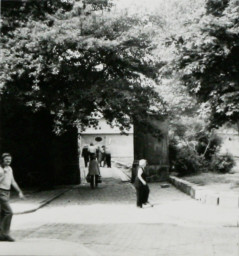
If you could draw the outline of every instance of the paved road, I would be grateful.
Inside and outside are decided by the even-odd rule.
[[[76,255],[123,256],[146,256],[176,256],[180,255],[189,256],[239,256],[239,230],[237,226],[239,215],[236,209],[223,209],[216,207],[204,205],[199,203],[172,187],[162,189],[158,184],[150,184],[151,200],[155,202],[155,207],[151,208],[139,209],[135,207],[135,192],[131,185],[120,180],[116,169],[110,174],[111,169],[107,169],[105,173],[107,177],[98,189],[91,190],[88,184],[83,185],[78,189],[73,189],[46,207],[35,213],[15,216],[13,222],[12,235],[27,247],[34,244],[35,253],[40,251],[41,245],[44,250],[50,249],[51,255],[59,255],[51,248],[59,248],[63,255]],[[5,250],[11,246],[4,244]],[[20,252],[15,243],[16,251]],[[24,254],[28,255],[41,255],[39,254]],[[58,240],[59,246],[55,246]]]

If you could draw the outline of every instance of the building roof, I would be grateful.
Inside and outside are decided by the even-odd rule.
[[[79,133],[82,134],[120,134],[122,133],[120,129],[117,127],[116,126],[112,127],[108,124],[104,118],[103,118],[99,120],[99,123],[97,128],[93,127],[88,127],[83,131],[80,130],[80,127],[79,129]],[[129,134],[133,134],[133,126],[129,129],[131,130],[125,130],[125,132]]]

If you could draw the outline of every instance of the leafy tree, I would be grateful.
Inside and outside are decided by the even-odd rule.
[[[55,130],[59,132],[68,125],[73,126],[78,124],[85,126],[97,123],[96,113],[102,113],[110,123],[114,121],[122,130],[129,127],[132,123],[141,125],[142,129],[155,131],[152,125],[148,122],[149,118],[163,118],[165,114],[164,102],[154,90],[157,72],[162,63],[156,61],[152,54],[153,44],[151,39],[155,34],[155,28],[161,25],[159,18],[153,15],[146,15],[130,14],[119,12],[115,9],[111,10],[112,3],[106,0],[96,1],[46,0],[48,1],[18,1],[15,7],[13,2],[3,2],[2,9],[3,28],[2,33],[2,50],[3,58],[0,76],[2,97],[6,103],[10,97],[34,110],[47,109],[55,119]]]
[[[187,89],[178,79],[174,78],[175,79],[168,79],[161,81],[161,83],[156,89],[159,94],[164,100],[167,105],[168,117],[169,120],[171,124],[178,122],[181,118],[191,116],[199,115],[197,112],[199,108],[199,104],[197,104],[195,97],[193,97],[188,93]]]
[[[175,41],[178,51],[178,57],[174,64],[181,73],[181,78],[191,93],[196,95],[199,101],[203,102],[204,111],[210,112],[211,126],[216,127],[228,122],[235,123],[239,121],[239,56],[239,0],[207,0],[204,10],[200,18],[194,19],[187,25],[187,29],[185,33],[177,36]]]

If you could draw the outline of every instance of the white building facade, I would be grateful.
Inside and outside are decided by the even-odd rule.
[[[98,128],[89,127],[84,131],[79,130],[79,148],[82,153],[82,148],[86,145],[90,145],[92,142],[96,147],[105,145],[110,149],[111,153],[111,159],[125,163],[132,164],[134,159],[134,131],[132,126],[130,130],[128,130],[126,135],[121,133],[120,129],[117,127],[112,127],[108,124],[104,118],[99,120]]]

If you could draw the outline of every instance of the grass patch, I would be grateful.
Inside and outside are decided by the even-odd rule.
[[[205,186],[210,185],[208,186],[217,185],[217,186],[220,185],[224,186],[226,185],[231,189],[239,189],[239,173],[226,174],[210,173],[202,173],[200,174],[187,176],[183,177],[183,179],[190,182],[200,186]]]

